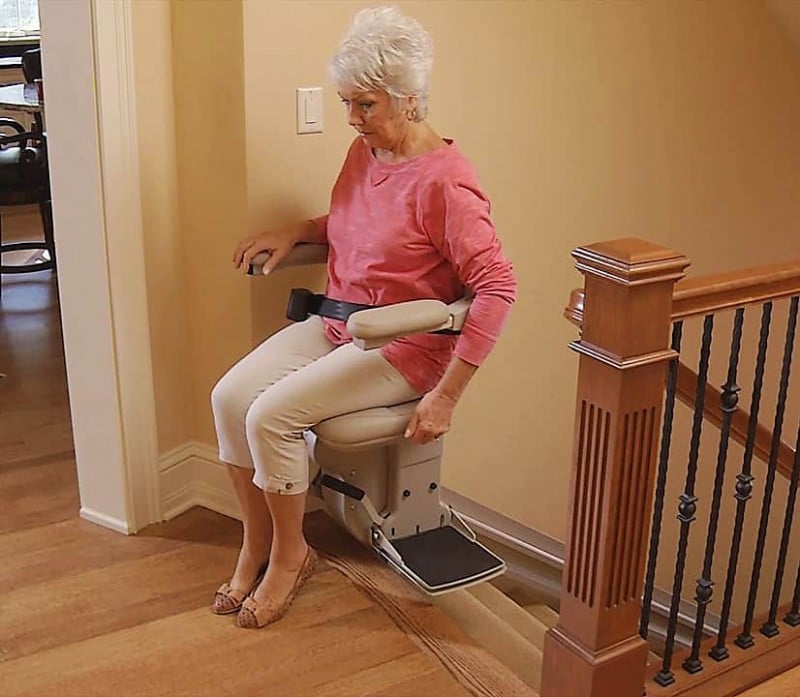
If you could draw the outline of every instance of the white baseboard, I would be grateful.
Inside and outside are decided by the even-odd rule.
[[[131,530],[126,521],[106,515],[85,507],[81,507],[79,513],[80,517],[90,522],[126,535],[131,534]]]
[[[240,518],[238,503],[224,466],[218,459],[216,450],[204,444],[192,441],[170,451],[160,458],[159,463],[162,517],[167,521],[195,506],[202,506],[227,516]]]
[[[195,506],[200,506],[238,520],[241,516],[239,505],[224,463],[219,460],[217,450],[210,446],[196,441],[192,441],[170,451],[160,458],[159,465],[160,476],[161,508],[164,520],[169,520]],[[311,512],[322,508],[322,502],[309,495],[306,511]]]

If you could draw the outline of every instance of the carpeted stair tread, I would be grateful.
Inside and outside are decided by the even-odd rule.
[[[470,593],[489,609],[500,619],[508,624],[541,651],[544,646],[544,637],[548,627],[535,617],[490,583],[483,583],[471,587],[466,590]]]
[[[545,625],[548,629],[555,626],[558,622],[559,617],[557,612],[548,606],[544,605],[526,605],[524,608],[528,613],[532,615],[540,622]]]
[[[502,575],[489,582],[494,586],[511,599],[517,604],[523,607],[531,605],[547,605],[547,600],[545,595],[530,586],[506,577],[506,575]],[[502,552],[499,556],[504,556]]]
[[[464,633],[492,654],[528,685],[538,691],[541,683],[542,652],[522,634],[496,615],[493,611],[467,590],[460,590],[432,597],[433,603],[451,617],[459,626]]]

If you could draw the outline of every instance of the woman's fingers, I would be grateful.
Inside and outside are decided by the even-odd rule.
[[[287,255],[294,245],[293,243],[287,243],[279,237],[277,238],[273,235],[266,235],[260,237],[248,239],[241,242],[234,251],[233,260],[235,268],[241,268],[246,274],[254,257],[263,252],[268,252],[270,256],[269,260],[264,264],[263,273],[267,274]]]
[[[281,260],[285,258],[292,249],[293,245],[289,245],[271,249],[269,257],[262,267],[262,274],[267,275],[279,264]]]
[[[250,240],[246,240],[239,243],[234,251],[233,258],[233,263],[237,269],[241,264],[243,254],[247,247],[251,242]]]
[[[251,259],[261,252],[266,250],[262,246],[256,243],[254,243],[246,249],[243,253],[240,265],[240,267],[246,274],[251,264]]]
[[[264,240],[253,239],[249,239],[243,241],[238,245],[234,254],[234,264],[237,269],[243,266],[245,271],[249,265],[249,261],[253,256],[266,247]]]
[[[419,421],[419,416],[416,408],[412,414],[412,415],[408,425],[405,430],[404,437],[407,438],[413,439],[416,433],[417,425]]]
[[[276,261],[271,258],[281,249],[275,247],[266,239],[251,240],[247,245],[243,246],[240,253],[237,251],[236,267],[242,269],[244,273],[247,273],[254,258],[263,252],[269,253],[271,259],[266,263],[271,263],[271,268],[275,266],[288,252],[288,250],[282,252],[282,253]]]
[[[439,437],[448,430],[447,426],[441,424],[433,417],[427,416],[420,411],[418,407],[413,413],[405,432],[404,436],[413,442],[421,444],[426,444]]]
[[[449,430],[454,402],[443,400],[433,392],[424,395],[414,410],[404,436],[416,443],[424,444],[438,438]]]

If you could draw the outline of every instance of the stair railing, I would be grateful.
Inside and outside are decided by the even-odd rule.
[[[746,684],[755,685],[800,660],[800,569],[797,574],[791,602],[780,608],[800,467],[794,449],[781,440],[794,344],[800,288],[800,262],[679,281],[689,261],[674,252],[639,240],[619,240],[577,249],[573,254],[585,280],[583,292],[574,293],[565,315],[582,328],[581,339],[571,345],[580,355],[566,558],[559,625],[547,634],[542,686],[543,696],[639,697],[645,687],[648,694],[735,694]],[[677,546],[668,624],[661,665],[647,669],[646,639],[659,543],[664,522],[665,492],[676,399],[694,409],[683,486],[677,505]],[[715,636],[708,637],[704,619],[714,594],[713,567],[730,440],[744,446],[744,459],[731,491],[736,500],[727,572],[717,594],[723,608]],[[743,527],[755,480],[751,464],[754,456],[767,462],[754,556],[750,574],[747,605],[737,638],[729,645],[731,599],[740,559]],[[699,508],[711,500],[700,573],[694,588],[694,636],[690,647],[675,646],[675,628],[684,586],[688,548]],[[777,401],[772,431],[760,424],[758,418],[773,303],[788,299]],[[769,609],[756,621],[756,602],[777,472],[789,478]],[[760,310],[758,346],[749,413],[740,407],[738,377],[745,311]],[[719,391],[708,382],[715,315],[733,313],[725,382]],[[711,492],[696,491],[698,470],[710,465],[699,460],[702,425],[710,422],[719,429],[713,487]],[[685,320],[703,319],[697,373],[679,360]]]
[[[547,697],[641,697],[649,648],[639,632],[648,522],[651,512],[665,380],[669,362],[675,355],[669,344],[673,288],[689,263],[685,256],[640,240],[623,239],[575,249],[573,256],[586,281],[581,338],[571,345],[579,354],[577,397],[565,562],[558,625],[547,632],[543,659],[542,696]]]

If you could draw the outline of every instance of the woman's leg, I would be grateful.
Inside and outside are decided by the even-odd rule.
[[[228,469],[240,506],[243,530],[242,543],[235,569],[229,585],[234,588],[249,590],[254,584],[261,569],[269,559],[272,540],[272,520],[262,491],[252,483],[252,470],[228,465]]]
[[[308,454],[303,432],[319,422],[337,415],[380,406],[387,406],[415,399],[420,396],[377,351],[365,352],[348,343],[275,383],[254,402],[247,414],[247,435],[256,470],[255,484],[264,488],[273,523],[273,538],[268,571],[253,595],[257,605],[278,608],[284,603],[295,585],[308,550],[302,527],[308,481]],[[252,618],[241,618],[246,626],[253,626]]]
[[[242,545],[229,586],[240,594],[249,592],[257,578],[259,571],[269,556],[272,539],[272,520],[262,491],[253,484],[253,461],[247,442],[245,424],[246,415],[252,403],[272,384],[293,371],[306,365],[335,348],[324,336],[321,321],[316,317],[304,322],[290,326],[272,336],[231,368],[219,381],[212,392],[211,400],[220,451],[220,459],[228,463],[228,469],[241,510],[243,527]],[[215,610],[224,612],[239,604],[234,600],[227,600],[218,594],[215,601]]]
[[[263,602],[268,597],[280,600],[288,595],[295,581],[308,552],[308,546],[303,533],[303,521],[307,497],[306,492],[289,496],[277,493],[266,492],[266,499],[272,516],[274,531],[270,558],[272,562],[272,569],[267,569],[267,576],[256,591],[255,597],[258,602]],[[262,501],[265,496],[262,491]]]

